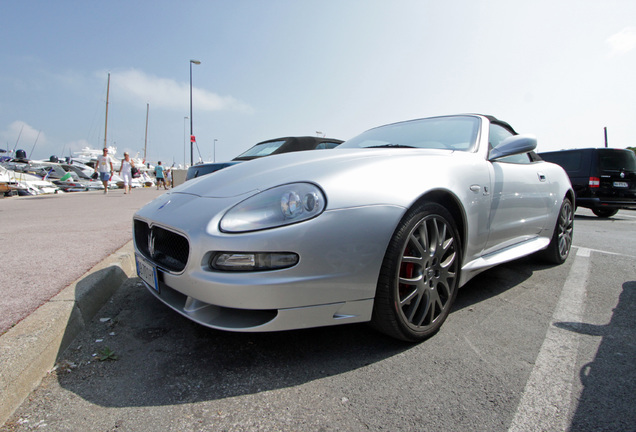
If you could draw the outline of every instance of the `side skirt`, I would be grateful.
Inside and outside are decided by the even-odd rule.
[[[497,265],[527,256],[538,251],[546,248],[550,242],[550,238],[542,237],[536,237],[529,240],[510,246],[498,251],[480,257],[463,265],[461,273],[459,286],[461,287],[478,274]]]

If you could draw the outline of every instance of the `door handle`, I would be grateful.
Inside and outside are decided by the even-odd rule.
[[[537,174],[540,182],[545,182],[546,180],[546,176],[542,173],[538,172]]]

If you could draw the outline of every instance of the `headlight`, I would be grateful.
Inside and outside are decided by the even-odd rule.
[[[222,218],[220,224],[220,229],[225,232],[242,232],[259,230],[292,224],[312,218],[320,214],[325,209],[325,197],[321,190],[315,185],[308,183],[294,183],[273,188],[262,192],[249,198],[230,209]]]

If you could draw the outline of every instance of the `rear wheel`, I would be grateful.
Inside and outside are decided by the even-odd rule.
[[[596,208],[591,211],[597,216],[603,218],[608,218],[613,216],[617,214],[618,210],[619,209],[614,209]]]
[[[403,340],[412,342],[424,340],[437,332],[447,317],[457,294],[461,259],[461,249],[456,227],[452,217],[446,209],[438,204],[428,203],[410,210],[399,225],[388,247],[382,266],[377,288],[372,319],[372,325],[387,335]]]
[[[559,214],[551,241],[547,249],[543,251],[543,257],[549,262],[555,264],[562,264],[567,259],[572,245],[573,233],[574,210],[570,198],[564,198]]]

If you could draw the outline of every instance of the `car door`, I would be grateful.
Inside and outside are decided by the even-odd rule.
[[[492,196],[489,223],[489,235],[484,254],[490,253],[535,237],[542,231],[546,224],[550,202],[550,187],[549,182],[541,168],[543,164],[534,162],[529,152],[498,159],[490,162],[492,183],[491,192]],[[502,125],[490,124],[489,142],[492,148],[496,148],[502,141],[515,134]]]

